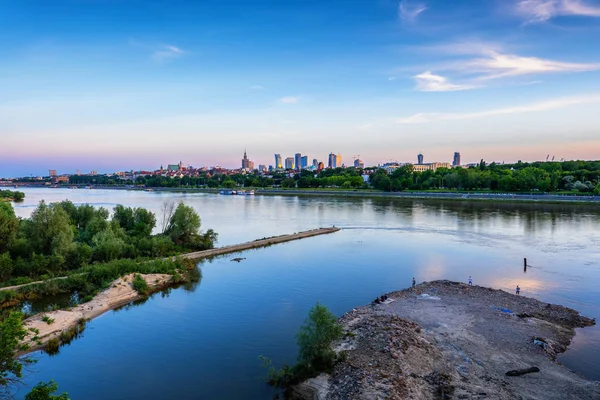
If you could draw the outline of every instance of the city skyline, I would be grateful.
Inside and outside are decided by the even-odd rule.
[[[427,0],[364,2],[251,2],[240,4],[172,1],[114,3],[102,1],[89,3],[52,0],[32,0],[4,5],[1,30],[15,38],[2,47],[0,105],[0,176],[41,175],[50,168],[61,170],[124,170],[153,167],[157,160],[187,160],[206,165],[221,165],[231,168],[239,165],[239,153],[231,149],[231,143],[247,143],[255,163],[272,164],[272,148],[292,157],[299,150],[324,162],[329,148],[345,156],[347,166],[358,152],[367,165],[394,159],[412,161],[422,149],[427,149],[427,159],[452,162],[451,153],[461,148],[465,164],[481,159],[507,162],[543,160],[548,153],[558,159],[600,159],[600,137],[596,110],[600,104],[600,56],[594,39],[600,35],[600,4],[591,0],[514,0],[482,2]]]

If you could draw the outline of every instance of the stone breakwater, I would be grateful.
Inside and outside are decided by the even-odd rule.
[[[313,399],[538,399],[600,399],[600,382],[586,380],[555,361],[556,354],[565,351],[575,333],[574,328],[594,325],[596,321],[582,316],[575,310],[498,290],[446,281],[425,282],[413,288],[387,294],[389,300],[354,309],[340,318],[346,333],[344,339],[335,345],[337,351],[346,350],[346,361],[339,363],[330,375],[323,374],[300,385],[291,391],[290,398]]]

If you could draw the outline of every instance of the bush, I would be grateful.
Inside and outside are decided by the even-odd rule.
[[[43,321],[50,325],[51,324],[56,320],[52,318],[47,315],[44,315],[42,319],[42,321]]]
[[[26,395],[24,400],[69,400],[68,393],[63,393],[59,395],[53,395],[58,389],[58,385],[52,380],[47,383],[39,382],[31,391],[31,392]]]
[[[343,328],[337,321],[336,317],[323,305],[318,303],[310,310],[307,318],[297,334],[297,341],[299,349],[298,363],[291,367],[285,365],[279,370],[275,370],[271,365],[271,361],[267,358],[260,355],[264,367],[268,368],[267,380],[270,385],[281,387],[287,387],[313,377],[323,372],[330,373],[336,363],[345,357],[345,354],[337,355],[331,348],[333,341],[340,339],[343,334]]]
[[[147,283],[143,277],[139,274],[135,274],[132,283],[133,289],[137,291],[139,295],[147,295],[149,291],[149,287]]]

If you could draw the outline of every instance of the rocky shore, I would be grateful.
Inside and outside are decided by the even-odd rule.
[[[575,333],[574,328],[594,325],[595,321],[580,315],[575,310],[498,290],[446,281],[425,282],[413,288],[387,294],[387,300],[355,309],[340,318],[346,332],[344,339],[335,345],[337,351],[346,351],[347,359],[336,366],[331,375],[321,375],[302,384],[292,390],[289,397],[299,399],[530,399],[600,399],[600,382],[586,380],[555,361],[557,353],[565,351]]]

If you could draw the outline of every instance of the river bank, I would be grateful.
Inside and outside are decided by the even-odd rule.
[[[36,314],[23,322],[26,330],[35,331],[35,339],[32,334],[27,338],[28,350],[18,355],[23,355],[44,348],[53,340],[61,341],[61,335],[72,330],[82,324],[107,312],[144,297],[135,290],[132,283],[134,274],[129,274],[112,282],[109,288],[96,295],[92,300],[67,310],[58,310]],[[146,282],[149,288],[149,292],[155,292],[171,285],[173,276],[166,274],[142,274],[141,276]]]
[[[358,189],[352,190],[324,189],[320,190],[310,189],[288,189],[278,188],[274,189],[252,188],[244,188],[248,190],[254,190],[255,195],[270,196],[342,197],[365,198],[389,198],[431,200],[445,200],[510,203],[510,202],[527,203],[562,204],[570,203],[580,205],[600,205],[600,196],[588,195],[529,193],[504,193],[480,192],[384,192],[373,189]],[[93,188],[99,189],[140,191],[159,192],[190,193],[205,193],[216,194],[225,189],[211,188],[195,188],[177,187],[171,188],[159,187],[107,186],[98,185]],[[37,185],[23,187],[44,188]]]
[[[577,328],[594,325],[594,320],[581,316],[575,310],[498,290],[446,281],[425,282],[413,288],[387,294],[388,300],[355,309],[339,318],[346,332],[345,338],[337,345],[336,350],[347,350],[347,359],[336,366],[331,376],[322,375],[301,385],[293,391],[292,398],[311,399],[368,399],[383,398],[406,399],[444,399],[448,398],[481,399],[600,399],[600,382],[587,380],[569,370],[555,361],[556,355],[566,350]]]

